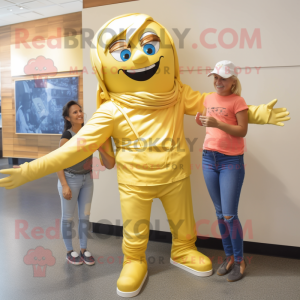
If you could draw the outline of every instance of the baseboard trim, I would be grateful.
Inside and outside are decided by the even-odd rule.
[[[296,259],[300,259],[300,247],[287,246],[254,242],[244,241],[244,252],[247,253],[255,254],[272,256],[290,258]],[[92,223],[93,232],[103,234],[114,236],[123,236],[123,226],[103,224],[99,223]],[[202,248],[208,248],[212,249],[223,250],[222,242],[221,239],[214,238],[210,238],[198,236],[196,243],[196,246]],[[149,240],[154,241],[168,243],[172,243],[172,236],[170,232],[166,232],[151,230],[150,229]]]

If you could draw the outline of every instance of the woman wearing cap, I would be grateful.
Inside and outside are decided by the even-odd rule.
[[[202,164],[204,177],[209,193],[214,204],[226,257],[216,273],[221,276],[229,273],[227,280],[231,282],[241,279],[246,266],[243,255],[243,238],[242,227],[238,217],[238,207],[241,190],[245,174],[244,163],[244,142],[243,137],[246,137],[248,126],[248,107],[245,101],[241,96],[241,85],[236,73],[236,68],[232,62],[225,60],[216,64],[215,68],[208,76],[214,75],[214,85],[216,92],[206,97],[204,103],[205,108],[203,114],[200,118],[201,123],[206,127],[206,135],[203,148],[203,159]]]

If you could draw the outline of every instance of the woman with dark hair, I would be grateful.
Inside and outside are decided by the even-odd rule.
[[[90,210],[93,193],[93,180],[91,174],[91,163],[87,162],[93,158],[92,156],[71,167],[57,172],[58,178],[58,189],[61,200],[62,214],[61,225],[61,229],[64,242],[67,249],[67,255],[66,259],[73,264],[78,265],[84,262],[88,265],[95,265],[95,260],[89,251],[87,251],[87,236],[89,225],[89,220]],[[64,131],[61,138],[59,146],[61,147],[73,137],[81,128],[84,124],[83,113],[81,106],[76,101],[70,101],[63,107]],[[80,255],[73,250],[72,241],[72,223],[77,202],[78,204],[79,230],[80,248],[81,248]],[[107,169],[113,168],[115,164],[115,159],[104,150],[106,149],[112,154],[111,142],[110,137],[104,144],[99,147],[99,151],[103,162]]]

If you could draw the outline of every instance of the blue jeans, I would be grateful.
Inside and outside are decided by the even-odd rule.
[[[244,155],[230,156],[215,151],[203,150],[202,163],[203,173],[207,188],[215,207],[217,217],[223,245],[226,256],[234,255],[234,260],[240,263],[243,259],[243,233],[241,224],[238,217],[238,205],[242,186],[245,175],[244,160]],[[223,216],[230,217],[228,220]]]
[[[73,219],[74,214],[77,202],[78,204],[78,209],[79,225],[78,229],[80,242],[80,249],[87,249],[87,238],[89,226],[89,220],[90,210],[93,193],[93,180],[90,175],[90,173],[83,175],[64,172],[66,180],[72,192],[72,196],[71,200],[67,200],[63,197],[62,190],[62,186],[60,180],[58,180],[58,189],[61,200],[62,215],[61,224],[61,230],[63,238],[67,251],[73,250],[72,243]]]

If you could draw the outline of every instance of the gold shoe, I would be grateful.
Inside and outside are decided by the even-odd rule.
[[[123,268],[121,272],[120,276],[117,282],[117,294],[122,297],[133,297],[139,294],[140,291],[147,277],[148,272],[147,269],[147,264],[145,260],[140,261],[128,259],[124,258]]]
[[[213,270],[211,260],[206,256],[200,252],[196,250],[187,250],[186,253],[182,254],[178,257],[174,257],[170,258],[170,263],[196,276],[205,277],[210,276],[213,274]]]

